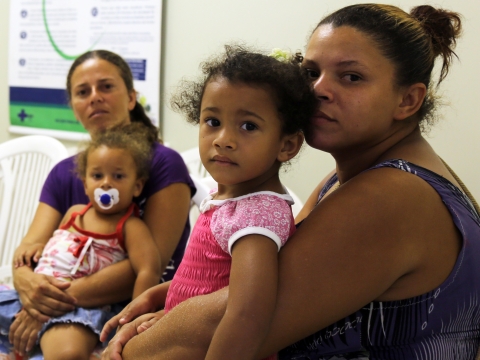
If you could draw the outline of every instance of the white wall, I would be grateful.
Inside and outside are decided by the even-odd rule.
[[[266,49],[277,47],[303,50],[308,36],[316,23],[326,14],[343,6],[366,1],[326,0],[164,0],[162,67],[162,95],[161,110],[163,138],[174,148],[181,151],[197,145],[197,129],[185,122],[182,118],[167,107],[169,94],[182,77],[192,77],[199,74],[198,64],[212,53],[220,51],[224,43],[241,40]],[[480,0],[444,0],[429,3],[459,12],[464,15],[464,34],[456,48],[461,62],[455,62],[448,77],[441,86],[441,95],[449,104],[440,110],[444,117],[429,135],[429,140],[440,155],[444,158],[463,180],[476,198],[480,201],[480,172],[476,162],[480,149],[480,123],[475,112],[480,93],[476,85],[480,82],[480,46],[477,38],[480,33]],[[310,192],[322,177],[333,168],[334,164],[330,156],[306,147],[299,159],[283,177],[285,183],[297,193],[302,200],[306,199]],[[8,94],[7,71],[8,29],[8,0],[0,0],[3,10],[0,14],[0,142],[14,137],[8,133]],[[411,0],[385,1],[381,1],[399,6],[405,10],[423,3]],[[70,147],[76,144],[67,143]]]

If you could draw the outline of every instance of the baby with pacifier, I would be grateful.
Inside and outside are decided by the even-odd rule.
[[[149,288],[158,284],[161,276],[160,269],[160,257],[156,246],[147,226],[138,216],[138,207],[132,200],[140,194],[148,176],[151,156],[151,145],[144,140],[148,129],[140,123],[133,123],[128,125],[109,129],[95,137],[77,157],[77,171],[84,184],[90,203],[72,206],[65,215],[59,228],[54,233],[44,248],[40,243],[30,256],[37,265],[34,272],[54,277],[65,281],[69,281],[95,273],[105,267],[128,257],[136,277],[133,293],[134,298]],[[88,359],[98,343],[100,332],[105,323],[121,309],[116,306],[105,306],[101,308],[84,308],[78,307],[63,316],[52,318],[43,325],[39,333],[39,344],[45,359],[83,358]],[[16,290],[0,291],[0,332],[7,333],[16,315],[23,310]]]

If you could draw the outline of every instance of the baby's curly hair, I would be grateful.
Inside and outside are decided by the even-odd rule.
[[[92,151],[102,146],[112,149],[122,149],[127,151],[132,157],[136,166],[136,173],[138,179],[148,180],[149,175],[151,158],[152,154],[152,142],[148,140],[150,136],[150,129],[139,122],[133,122],[127,125],[123,125],[112,127],[98,134],[87,144],[85,149],[76,156],[76,173],[83,180],[86,176],[86,172],[88,156]]]
[[[243,83],[249,85],[264,87],[272,95],[283,123],[283,134],[293,134],[299,131],[304,131],[315,108],[316,100],[309,86],[304,72],[300,66],[301,58],[293,55],[289,61],[280,61],[270,56],[249,49],[242,45],[225,45],[225,52],[208,60],[201,64],[203,76],[197,81],[183,80],[172,97],[170,103],[173,110],[184,114],[189,122],[198,124],[200,119],[201,102],[207,84],[217,78],[223,78],[232,83]]]

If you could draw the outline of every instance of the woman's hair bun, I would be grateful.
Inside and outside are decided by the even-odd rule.
[[[431,39],[433,53],[435,57],[442,56],[444,61],[440,78],[441,82],[448,72],[448,68],[454,56],[457,57],[454,51],[456,45],[456,41],[461,34],[462,30],[461,21],[461,15],[455,12],[435,8],[429,5],[423,5],[412,8],[410,15],[415,19],[420,22],[426,33]]]

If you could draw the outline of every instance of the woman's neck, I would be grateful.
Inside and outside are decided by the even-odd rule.
[[[393,134],[381,142],[367,149],[358,150],[354,149],[340,153],[332,153],[332,156],[335,158],[337,175],[340,182],[342,184],[367,169],[383,161],[390,159],[399,158],[408,159],[411,150],[419,146],[422,147],[426,144],[428,144],[421,134],[420,129],[417,124],[415,127],[405,128]]]

